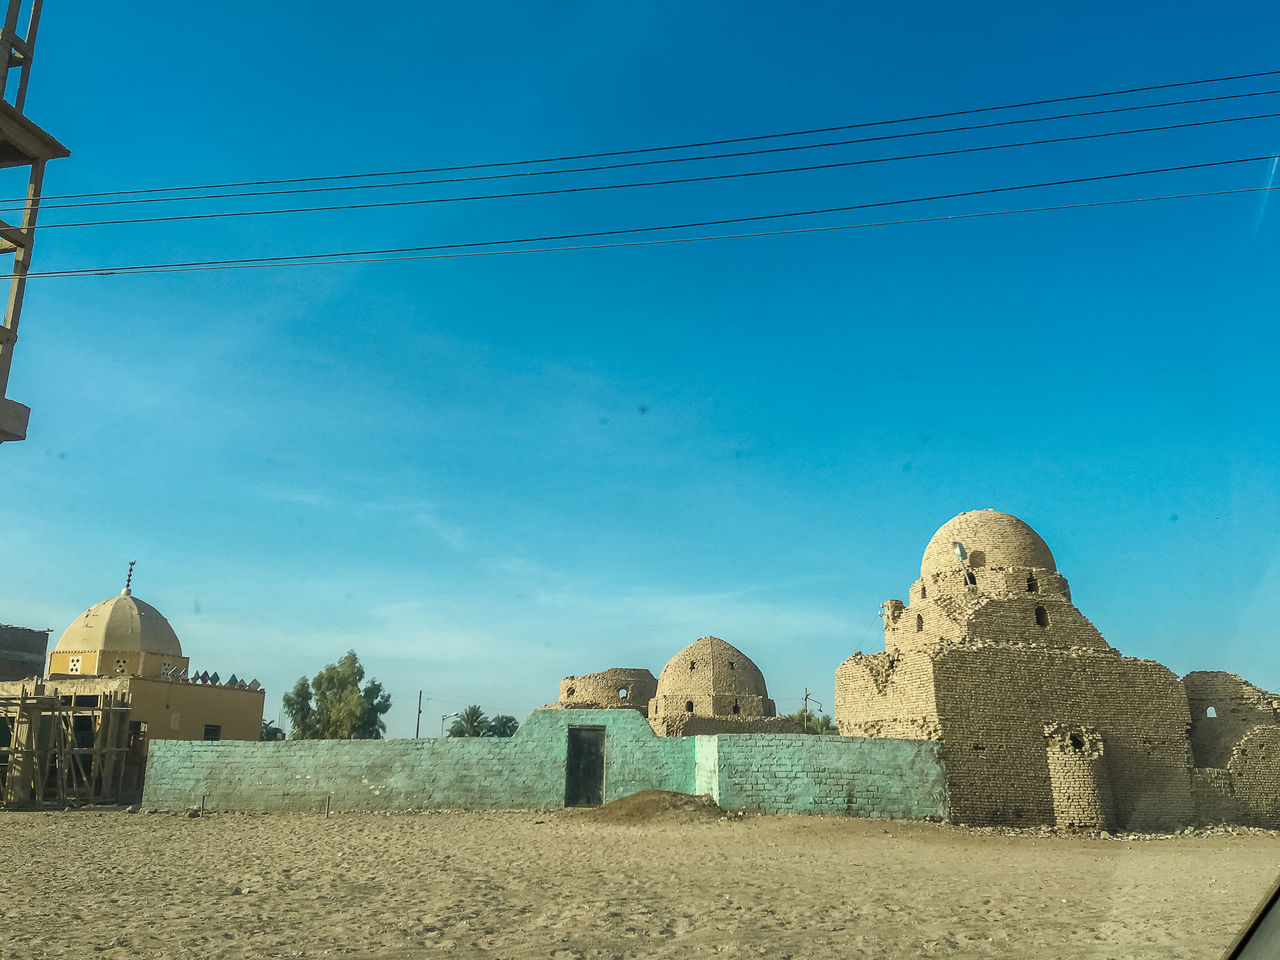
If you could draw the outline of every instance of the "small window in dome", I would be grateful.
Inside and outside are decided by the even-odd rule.
[[[739,703],[735,702],[732,708],[732,714],[737,715],[740,713],[740,708]]]
[[[696,667],[696,660],[691,660],[690,663],[690,670],[693,671]]]
[[[728,662],[728,667],[731,671],[735,669],[735,662],[731,661]]]
[[[1216,710],[1214,706],[1209,706],[1206,710],[1206,718],[1216,718],[1217,716]]]
[[[1038,626],[1043,627],[1049,626],[1049,617],[1046,608],[1043,606],[1037,606],[1035,610],[1035,621]]]
[[[916,632],[922,632],[924,628],[923,616],[917,613],[916,622]]]
[[[628,687],[620,687],[617,692],[619,699],[626,699],[628,696]]]
[[[977,585],[975,574],[970,570],[965,570],[965,579],[967,584],[973,586]]]
[[[693,713],[694,709],[694,705],[693,701],[687,701],[686,706],[686,713]]]
[[[925,585],[922,581],[920,591],[920,595],[921,599],[925,599],[927,596],[927,590]]]
[[[575,694],[575,688],[571,686],[571,687],[567,688],[566,693],[566,698],[572,698]]]
[[[1028,575],[1026,588],[1027,592],[1038,593],[1038,581],[1034,575]]]

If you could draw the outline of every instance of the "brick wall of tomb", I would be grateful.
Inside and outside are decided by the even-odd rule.
[[[841,735],[855,737],[888,737],[917,740],[938,740],[941,736],[933,680],[933,659],[926,651],[869,654],[856,653],[841,664],[835,674],[835,700],[833,716]]]
[[[1108,772],[1105,763],[1105,748],[1100,734],[1093,726],[1055,723],[1045,726],[1048,768],[1055,826],[1069,828],[1108,829],[1113,826],[1112,820],[1114,807]]]
[[[1068,652],[1025,646],[991,644],[977,647],[951,647],[940,652],[933,665],[952,813],[957,820],[973,824],[1034,824],[1055,822],[1053,783],[1049,769],[1045,726],[1058,723],[1091,727],[1101,739],[1105,774],[1113,804],[1108,819],[1122,829],[1167,829],[1192,822],[1187,731],[1190,721],[1181,684],[1173,673],[1157,662],[1079,651]]]
[[[554,709],[635,709],[647,716],[649,702],[657,693],[657,680],[647,668],[612,668],[598,673],[565,677],[560,683],[558,701],[547,708]]]
[[[1225,768],[1235,747],[1248,732],[1258,725],[1280,726],[1280,697],[1246,682],[1239,675],[1218,671],[1195,671],[1183,677],[1191,718],[1190,736],[1195,767]]]

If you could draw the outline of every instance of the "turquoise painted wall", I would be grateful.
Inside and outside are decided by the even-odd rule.
[[[142,804],[167,810],[203,805],[210,810],[261,812],[323,810],[327,799],[336,812],[423,809],[549,809],[563,806],[568,728],[573,725],[606,727],[605,799],[610,801],[648,788],[712,796],[729,809],[762,812],[827,812],[886,817],[945,816],[942,767],[936,743],[773,734],[664,738],[656,736],[640,713],[628,710],[536,710],[513,737],[366,741],[286,741],[281,743],[156,741],[151,742]]]
[[[715,800],[726,809],[773,813],[796,812],[910,819],[946,816],[946,788],[939,746],[936,742],[794,734],[717,736]]]

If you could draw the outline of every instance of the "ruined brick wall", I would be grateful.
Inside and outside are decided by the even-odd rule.
[[[1246,734],[1258,725],[1280,726],[1280,697],[1246,682],[1239,675],[1218,671],[1195,671],[1183,677],[1191,718],[1190,736],[1195,767],[1225,768],[1235,747]]]
[[[39,630],[0,624],[0,681],[11,681],[43,677],[45,672],[47,647],[49,636],[49,630]]]
[[[861,737],[888,737],[919,740],[937,740],[941,736],[933,680],[933,660],[927,652],[903,652],[868,654],[856,653],[841,664],[836,671],[834,717],[841,735]]]
[[[704,717],[735,716],[772,717],[776,715],[776,704],[768,696],[764,677],[756,665],[739,650],[719,638],[705,636],[677,653],[662,670],[648,714],[650,718],[669,718],[684,714]]]
[[[1280,827],[1280,698],[1245,681],[1237,675],[1214,670],[1189,673],[1184,679],[1191,719],[1190,741],[1195,765],[1194,777],[1197,820],[1202,823],[1231,823],[1272,828]]]
[[[649,702],[657,694],[657,680],[647,668],[612,668],[601,672],[566,677],[560,682],[559,700],[547,708],[557,709],[636,709],[647,716]]]
[[[938,654],[934,666],[942,738],[946,748],[949,794],[954,817],[969,824],[1034,824],[1055,822],[1045,726],[1056,723],[1091,726],[1102,739],[1107,780],[1113,799],[1112,821],[1122,829],[1166,829],[1192,822],[1189,774],[1188,715],[1180,682],[1170,670],[1153,661],[1024,647],[991,645],[986,647],[953,647]]]

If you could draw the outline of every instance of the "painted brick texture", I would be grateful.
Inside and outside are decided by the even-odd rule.
[[[336,812],[420,809],[549,809],[564,806],[568,727],[605,726],[605,801],[649,789],[712,795],[729,807],[756,812],[836,813],[880,817],[946,817],[944,781],[937,743],[787,735],[657,737],[640,713],[629,710],[536,710],[513,738],[255,743],[156,741],[149,756],[143,804],[167,810],[203,805],[212,810],[259,812],[323,810],[327,801]]]

